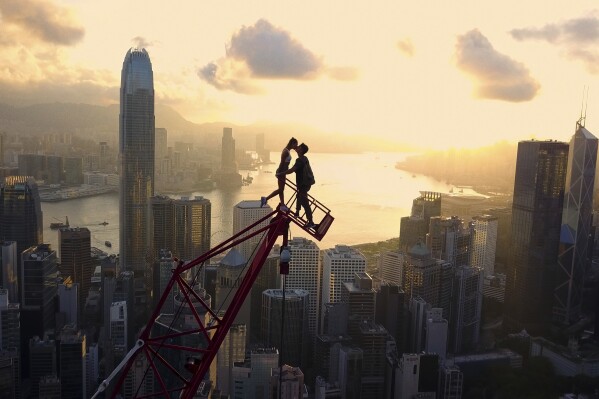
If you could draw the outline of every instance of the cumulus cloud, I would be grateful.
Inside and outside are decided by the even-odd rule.
[[[475,95],[480,98],[517,102],[527,101],[533,99],[540,88],[539,84],[531,75],[525,65],[495,50],[489,40],[477,30],[473,30],[463,35],[458,37],[455,54],[458,68],[471,76],[475,83]]]
[[[51,0],[0,0],[0,14],[2,21],[1,35],[7,26],[12,29],[16,28],[22,35],[31,35],[45,42],[60,45],[72,45],[80,41],[83,37],[85,32],[83,27],[76,21],[69,9],[55,5]]]
[[[146,48],[146,49],[155,45],[156,43],[157,42],[147,40],[147,39],[141,36],[137,36],[133,38],[132,37],[132,42],[134,46],[134,47],[139,48]]]
[[[565,20],[558,23],[548,24],[539,28],[531,27],[515,29],[509,31],[513,38],[519,41],[534,40],[546,41],[556,46],[563,52],[566,57],[582,62],[589,72],[597,74],[599,70],[597,63],[599,56],[599,19],[594,14],[582,17]]]
[[[415,51],[412,41],[408,38],[397,41],[397,45],[398,49],[405,55],[411,58],[414,54],[414,50]]]
[[[226,47],[226,56],[202,67],[198,71],[198,75],[204,80],[215,87],[222,90],[230,90],[245,94],[257,94],[263,91],[252,80],[261,79],[312,80],[325,75],[337,80],[354,80],[358,74],[353,68],[343,67],[328,67],[320,56],[316,55],[304,46],[287,31],[273,25],[267,20],[261,19],[251,26],[244,26],[232,36]]]

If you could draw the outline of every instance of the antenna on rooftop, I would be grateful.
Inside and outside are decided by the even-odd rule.
[[[581,127],[585,127],[586,114],[587,110],[588,102],[588,97],[589,87],[584,85],[583,89],[582,102],[581,107],[581,111],[579,120],[577,121],[577,125],[580,125]]]

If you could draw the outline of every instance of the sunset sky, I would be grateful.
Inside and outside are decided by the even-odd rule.
[[[0,102],[16,105],[59,101],[98,104],[117,103],[122,62],[128,47],[143,46],[148,50],[153,64],[157,102],[170,105],[188,119],[197,123],[219,121],[247,124],[259,121],[298,122],[328,131],[351,135],[366,134],[433,148],[481,146],[503,140],[513,141],[531,138],[569,140],[580,114],[584,86],[589,87],[586,127],[599,136],[599,12],[596,1],[438,1],[434,2],[400,1],[351,2],[334,0],[272,1],[231,1],[213,2],[197,0],[158,1],[86,0],[0,0]]]

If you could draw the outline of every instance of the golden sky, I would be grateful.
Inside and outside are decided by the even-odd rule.
[[[445,1],[425,2],[396,0],[365,2],[339,1],[237,0],[214,2],[199,0],[127,0],[0,0],[0,103],[26,104],[56,101],[101,104],[117,103],[122,62],[128,47],[142,46],[148,49],[153,65],[157,102],[170,105],[188,119],[198,123],[222,121],[245,125],[256,121],[299,122],[327,131],[348,134],[365,134],[433,148],[481,146],[503,140],[513,141],[531,138],[569,140],[581,111],[584,86],[589,87],[586,127],[599,135],[599,12],[595,1]]]

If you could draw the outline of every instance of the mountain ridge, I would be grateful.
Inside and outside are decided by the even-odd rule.
[[[169,139],[195,141],[199,140],[212,145],[218,145],[223,127],[231,127],[235,138],[240,148],[255,149],[255,134],[264,133],[267,148],[276,149],[285,145],[288,139],[293,136],[309,145],[313,151],[324,152],[347,152],[384,151],[412,152],[418,149],[397,141],[366,135],[346,135],[336,132],[328,132],[300,123],[274,122],[263,121],[245,125],[223,121],[195,123],[186,119],[169,105],[156,104],[155,110],[156,120],[156,127],[165,127],[169,132]],[[118,123],[119,107],[117,103],[104,106],[81,103],[55,103],[42,103],[24,106],[14,106],[0,102],[0,131],[12,134],[41,135],[47,133],[69,133],[91,135],[118,135]]]

